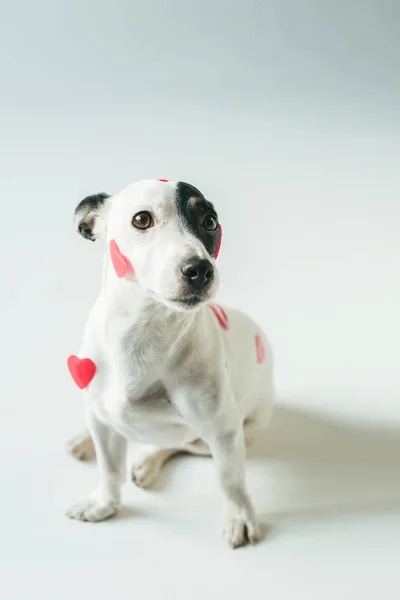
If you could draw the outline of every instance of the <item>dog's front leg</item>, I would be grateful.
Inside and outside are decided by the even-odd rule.
[[[99,421],[89,409],[88,420],[89,430],[94,443],[100,478],[100,484],[95,490],[72,506],[66,513],[68,517],[85,521],[101,521],[114,515],[120,502],[120,491],[125,476],[125,472],[127,441],[119,434]]]
[[[197,389],[180,387],[176,392],[175,399],[181,413],[193,430],[197,432],[203,441],[207,443],[215,462],[219,484],[222,493],[223,509],[223,534],[229,545],[233,548],[258,541],[260,537],[260,531],[255,515],[253,507],[246,490],[245,479],[245,466],[246,452],[242,419],[228,384],[222,386],[222,390],[220,385],[213,386],[208,379],[209,389],[220,388],[220,393],[203,393]]]
[[[238,428],[232,431],[221,432],[209,437],[208,442],[216,465],[219,482],[223,498],[223,535],[233,549],[249,542],[254,544],[260,538],[260,533],[253,507],[246,490],[245,481],[245,445],[242,425],[238,423]]]

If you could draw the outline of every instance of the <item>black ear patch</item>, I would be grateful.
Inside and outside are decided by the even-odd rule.
[[[104,206],[105,202],[111,196],[105,193],[100,193],[88,196],[79,203],[75,210],[75,221],[77,224],[77,228],[80,234],[85,238],[94,241],[97,237],[95,230],[96,220]]]
[[[180,217],[190,232],[200,239],[211,256],[215,256],[218,246],[221,233],[219,227],[214,231],[210,231],[204,228],[203,224],[203,220],[206,214],[211,214],[217,218],[217,214],[211,202],[207,201],[201,192],[196,188],[188,183],[178,182],[175,191],[174,199]]]

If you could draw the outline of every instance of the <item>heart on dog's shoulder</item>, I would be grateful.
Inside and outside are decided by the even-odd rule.
[[[214,313],[222,329],[227,330],[229,329],[229,322],[227,314],[221,306],[214,304],[210,304],[209,306]]]
[[[122,254],[115,240],[111,240],[109,245],[109,249],[112,262],[116,274],[119,278],[123,278],[129,274],[134,274],[134,269],[131,263],[127,257]]]
[[[68,357],[67,365],[68,363],[68,368],[73,379],[79,388],[82,389],[86,388],[92,380],[96,372],[96,366],[94,362],[89,358],[80,358],[75,355],[72,355]]]

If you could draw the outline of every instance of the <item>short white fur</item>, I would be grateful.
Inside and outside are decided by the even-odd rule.
[[[219,285],[216,263],[199,239],[184,227],[173,200],[176,184],[150,180],[136,183],[106,201],[93,217],[94,234],[107,242],[102,288],[88,319],[79,356],[91,358],[97,366],[96,376],[83,392],[89,433],[77,437],[70,445],[71,452],[80,459],[93,455],[90,447],[93,441],[100,478],[99,486],[67,511],[69,517],[87,521],[100,521],[114,515],[120,502],[121,487],[125,477],[127,441],[141,442],[141,450],[135,458],[132,473],[137,484],[146,487],[154,483],[166,459],[182,450],[197,454],[211,454],[215,462],[223,506],[223,533],[230,546],[235,547],[260,539],[260,529],[245,485],[245,466],[246,446],[264,431],[270,417],[273,400],[272,356],[268,342],[258,326],[240,311],[225,308],[230,328],[223,331],[209,305]],[[174,300],[182,293],[181,263],[193,257],[210,259],[215,271],[214,279],[205,300],[189,310]],[[115,275],[107,247],[113,238],[134,267],[136,275],[122,280]],[[136,230],[132,225],[132,216],[143,209],[154,215],[154,227],[146,231]],[[266,357],[262,365],[257,362],[255,337],[261,335]],[[78,212],[77,221],[83,216]]]

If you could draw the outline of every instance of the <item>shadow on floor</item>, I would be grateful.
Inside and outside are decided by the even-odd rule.
[[[263,440],[249,453],[248,470],[249,485],[256,491],[256,496],[265,498],[265,504],[259,508],[267,515],[278,515],[313,512],[350,512],[380,508],[400,508],[400,429],[351,424],[285,405],[276,407],[271,425]]]

